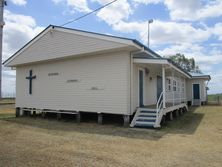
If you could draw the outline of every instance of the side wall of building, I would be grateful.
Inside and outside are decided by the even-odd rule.
[[[119,114],[129,114],[130,110],[130,54],[126,52],[115,52],[117,53],[112,53],[100,55],[94,55],[80,58],[76,58],[31,65],[22,66],[16,68],[16,107],[22,107],[43,109],[62,110],[70,110],[91,112]],[[32,95],[29,94],[29,82],[26,78],[29,74],[29,70],[33,70],[33,75],[37,75],[33,82]]]
[[[186,85],[187,89],[186,88],[187,99],[188,103],[189,101],[192,102],[193,96],[193,84],[199,84],[200,86],[200,96],[201,102],[205,102],[207,98],[206,91],[206,81],[203,79],[188,79],[186,83],[187,83],[187,87]]]

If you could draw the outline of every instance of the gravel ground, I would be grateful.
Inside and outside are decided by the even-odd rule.
[[[167,122],[161,130],[128,128],[124,128],[119,125],[98,125],[95,123],[82,123],[78,124],[71,120],[65,121],[57,121],[53,118],[49,119],[26,117],[14,118],[14,111],[13,106],[5,105],[0,107],[0,166],[5,167],[22,166],[20,167],[33,166],[77,166],[84,167],[93,166],[98,167],[103,166],[107,167],[111,166],[144,167],[152,166],[153,167],[164,166],[168,167],[177,166],[181,166],[185,167],[192,166],[206,167],[213,166],[222,167],[222,106],[208,106],[197,108],[191,108],[190,111],[170,122]],[[4,114],[8,114],[12,117],[5,117]]]

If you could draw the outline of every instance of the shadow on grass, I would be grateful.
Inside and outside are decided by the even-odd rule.
[[[30,117],[20,117],[18,118],[12,118],[6,119],[4,120],[8,122],[18,124],[15,126],[22,128],[22,129],[27,128],[40,128],[48,131],[46,132],[48,133],[58,135],[66,134],[67,132],[70,133],[83,133],[88,134],[103,135],[121,137],[136,139],[151,140],[156,141],[154,140],[159,140],[165,133],[158,130],[152,129],[146,129],[126,128],[123,127],[118,124],[112,124],[99,125],[95,122],[91,121],[89,122],[85,122],[77,123],[73,120],[65,120],[57,121],[56,118],[50,118],[44,119],[37,117],[36,118]],[[32,130],[36,130],[38,129],[34,129]]]
[[[162,127],[162,131],[164,131],[168,133],[177,134],[194,134],[197,129],[199,126],[205,114],[196,112],[198,108],[199,107],[190,107],[188,112],[187,112],[180,116],[176,118],[172,121],[167,121],[165,125]]]
[[[31,127],[44,129],[50,131],[46,133],[55,133],[56,136],[59,131],[59,133],[74,132],[91,134],[104,135],[114,136],[139,139],[150,140],[158,140],[165,135],[170,134],[194,134],[202,119],[204,115],[200,113],[195,113],[196,108],[190,108],[190,111],[177,118],[172,121],[168,121],[160,130],[153,129],[133,128],[124,128],[118,121],[113,123],[112,121],[105,121],[105,125],[99,125],[96,123],[98,118],[94,115],[90,116],[91,119],[87,120],[86,118],[83,122],[79,123],[75,123],[74,117],[63,118],[60,122],[56,120],[56,115],[52,114],[45,119],[44,119],[39,116],[35,117],[28,117],[12,118],[6,119],[6,121],[18,124],[23,126],[27,126]]]

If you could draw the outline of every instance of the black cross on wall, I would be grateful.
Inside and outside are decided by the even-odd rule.
[[[34,77],[32,74],[32,70],[29,71],[29,76],[25,78],[29,80],[29,94],[32,94],[32,80],[35,79],[36,79],[36,74]]]

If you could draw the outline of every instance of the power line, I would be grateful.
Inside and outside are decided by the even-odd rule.
[[[100,10],[108,6],[117,1],[119,0],[114,0],[110,2],[92,11],[88,13],[86,13],[86,14],[76,18],[65,23],[60,26],[64,26],[71,23],[79,20],[87,16]]]

